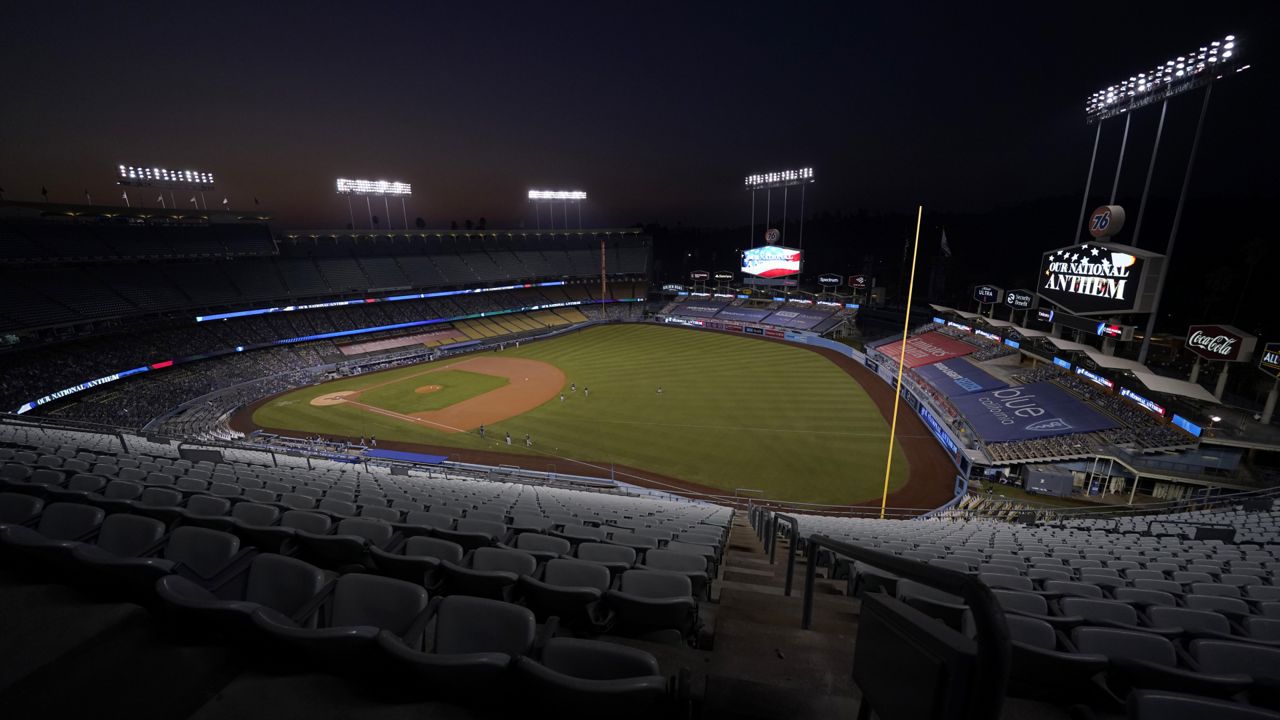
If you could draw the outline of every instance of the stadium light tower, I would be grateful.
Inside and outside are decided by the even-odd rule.
[[[801,186],[801,196],[800,249],[802,249],[805,187],[815,180],[813,168],[809,167],[749,175],[745,179],[745,188],[751,192],[752,202],[749,247],[754,247],[756,235],[754,229],[756,192],[762,189],[766,190],[766,232],[771,220],[771,190],[780,187],[784,189],[784,198],[782,239],[785,244],[787,204],[789,187]]]
[[[173,193],[174,189],[194,190],[198,192],[202,203],[204,203],[204,190],[214,189],[214,176],[210,172],[194,170],[175,170],[153,166],[144,166],[119,164],[117,184],[121,186],[146,187],[155,187],[169,190],[171,205],[177,207]],[[122,196],[128,206],[127,189]],[[207,202],[203,208],[207,210]]]
[[[373,226],[373,219],[370,198],[376,196],[383,197],[386,210],[386,219],[390,230],[389,203],[389,197],[397,196],[401,199],[405,230],[408,230],[407,215],[407,209],[405,203],[405,198],[412,195],[411,183],[396,181],[354,179],[338,178],[336,182],[337,193],[347,196],[352,227],[354,231],[354,217],[350,200],[351,196],[365,196],[371,230]]]
[[[540,231],[540,216],[539,205],[545,203],[549,205],[549,218],[551,229],[554,230],[554,203],[561,200],[564,204],[564,228],[568,229],[567,209],[570,202],[576,204],[578,217],[578,228],[581,229],[581,202],[587,200],[587,192],[578,190],[528,190],[527,199],[535,205],[536,225]]]
[[[1161,102],[1161,111],[1131,243],[1138,246],[1151,183],[1170,98],[1201,88],[1205,90],[1186,165],[1182,184],[1165,252],[1166,259],[1157,281],[1154,298],[1137,361],[1145,362],[1154,330],[1171,256],[1176,242],[1185,201],[1214,83],[1249,69],[1250,65],[1242,63],[1240,44],[1235,35],[1227,35],[1183,55],[1178,56],[1126,80],[1093,93],[1085,101],[1086,124],[1098,124],[1079,218],[1073,232],[1073,243],[1079,239],[1089,201],[1089,195],[1103,121],[1122,114],[1127,118],[1109,204],[1115,202],[1132,112],[1157,102]]]

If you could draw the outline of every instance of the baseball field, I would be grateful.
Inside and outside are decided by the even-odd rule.
[[[651,325],[611,325],[595,327],[551,339],[332,381],[279,395],[250,409],[244,419],[255,427],[298,435],[357,438],[375,436],[380,447],[429,450],[456,449],[457,456],[507,454],[501,462],[540,468],[554,466],[558,472],[599,475],[610,468],[624,481],[629,469],[731,493],[734,488],[754,488],[777,500],[841,504],[880,498],[889,430],[884,411],[850,373],[822,354],[781,342]],[[910,460],[898,446],[889,488],[900,489],[911,475]]]

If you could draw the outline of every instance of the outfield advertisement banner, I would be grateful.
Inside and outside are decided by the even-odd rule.
[[[693,317],[710,317],[714,316],[722,310],[727,303],[721,302],[709,302],[687,301],[676,306],[675,311],[678,314]]]
[[[783,310],[779,310],[772,313],[765,322],[771,325],[793,329],[806,330],[811,328],[831,317],[831,312]]]
[[[981,370],[963,358],[956,358],[919,367],[915,372],[923,379],[948,398],[1007,387],[1006,383]]]
[[[908,339],[905,357],[905,367],[914,368],[966,355],[976,351],[976,347],[937,332],[931,332]],[[892,360],[896,364],[902,352],[901,340],[877,347],[879,352]]]
[[[998,390],[970,394],[952,398],[951,402],[985,442],[1015,441],[1115,428],[1117,424],[1091,408],[1051,382],[1040,382],[1027,385],[1006,387]]]
[[[757,323],[761,322],[769,315],[771,311],[764,309],[750,308],[730,306],[722,309],[716,317],[721,320]]]

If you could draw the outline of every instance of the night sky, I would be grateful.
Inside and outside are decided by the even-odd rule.
[[[342,227],[347,206],[332,190],[336,176],[400,179],[415,184],[410,217],[423,216],[431,227],[486,215],[490,227],[534,222],[523,193],[530,187],[581,188],[590,193],[583,224],[613,226],[644,222],[708,226],[746,224],[749,202],[741,177],[751,172],[812,164],[818,175],[807,210],[908,212],[919,202],[936,211],[981,213],[1046,197],[1080,195],[1094,131],[1082,117],[1085,95],[1228,33],[1235,33],[1254,69],[1215,88],[1194,188],[1197,197],[1233,196],[1276,199],[1277,72],[1280,18],[1276,3],[1062,3],[1052,12],[1025,1],[985,9],[974,3],[919,4],[775,3],[479,3],[5,3],[0,12],[5,32],[0,123],[0,182],[8,199],[37,200],[42,183],[55,201],[118,201],[113,168],[122,162],[211,170],[234,207],[250,205],[256,195],[285,227]],[[1175,194],[1199,98],[1174,103],[1155,191]],[[1142,150],[1122,180],[1122,194],[1139,191],[1157,112],[1135,115],[1131,147]],[[1096,183],[1110,185],[1120,121],[1108,124]],[[1069,228],[1073,216],[1051,221]]]

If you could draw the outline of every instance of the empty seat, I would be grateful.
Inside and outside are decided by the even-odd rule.
[[[398,545],[388,549],[371,546],[370,551],[373,563],[378,572],[401,579],[429,586],[433,585],[431,578],[442,562],[457,564],[463,559],[464,550],[460,545],[446,540],[424,536],[414,536],[408,538]]]
[[[241,575],[230,579],[224,584],[234,591],[221,590],[219,596],[199,584],[179,575],[168,575],[157,580],[156,591],[169,610],[194,620],[184,628],[215,632],[222,629],[244,630],[250,627],[252,612],[264,607],[288,617],[297,625],[307,624],[303,617],[309,602],[324,588],[326,577],[323,571],[297,559],[275,554],[260,554],[255,557]]]
[[[1008,692],[1012,696],[1046,700],[1052,702],[1078,702],[1081,695],[1091,687],[1093,678],[1107,666],[1107,658],[1103,655],[1061,651],[1058,647],[1057,634],[1052,624],[1041,619],[1019,615],[1007,615],[1006,620],[1010,635],[1012,652]]]
[[[292,542],[300,558],[319,566],[341,570],[349,570],[370,567],[368,555],[370,545],[385,548],[392,539],[394,532],[391,526],[384,521],[359,518],[347,518],[338,522],[333,533],[315,533],[300,529],[293,535]]]
[[[537,560],[531,555],[522,551],[503,548],[481,547],[470,552],[469,563],[441,563],[444,580],[444,590],[446,594],[462,594],[501,600],[509,599],[511,592],[520,576],[533,574],[537,566]]]
[[[1249,684],[1248,678],[1202,674],[1179,666],[1177,653],[1173,644],[1166,638],[1142,631],[1084,626],[1072,630],[1072,639],[1080,652],[1107,656],[1109,664],[1108,680],[1116,680],[1128,686],[1162,689],[1178,689],[1196,693],[1224,697],[1238,693]]]
[[[633,548],[603,543],[583,542],[577,545],[576,555],[578,559],[597,563],[606,567],[614,574],[620,573],[632,567],[636,559],[636,552]]]
[[[514,548],[527,552],[542,561],[548,560],[569,554],[572,549],[571,543],[566,539],[530,532],[524,532],[515,537]]]
[[[272,609],[261,607],[253,611],[252,620],[258,628],[285,643],[338,665],[371,664],[377,663],[376,641],[380,634],[388,635],[397,642],[413,645],[419,643],[427,620],[428,595],[426,589],[419,585],[395,579],[360,573],[347,573],[326,589],[332,595],[327,626],[311,627],[312,617],[291,617]],[[313,600],[312,613],[318,611]]]
[[[1280,720],[1280,714],[1261,708],[1234,702],[1161,690],[1136,690],[1128,697],[1129,717],[1133,720],[1200,720],[1205,717],[1217,720]]]
[[[614,631],[623,634],[645,635],[655,633],[662,635],[673,633],[679,638],[691,638],[698,628],[697,601],[693,598],[691,582],[685,575],[657,571],[629,570],[621,575],[618,590],[609,590],[606,596],[609,607],[616,613],[617,625]]]
[[[599,564],[573,559],[560,558],[547,561],[539,578],[526,574],[520,577],[520,589],[525,603],[541,619],[556,615],[566,627],[590,631],[602,627],[604,619],[602,614],[596,612],[600,601],[612,582],[609,569]]]
[[[651,715],[653,710],[647,709],[666,700],[668,682],[662,675],[656,659],[648,653],[638,649],[592,640],[556,637],[547,641],[538,660],[525,657],[518,658],[515,666],[535,703],[588,716]]]
[[[36,519],[39,515],[44,506],[44,501],[37,497],[18,493],[0,492],[0,528],[9,525],[24,525]]]
[[[637,568],[679,573],[686,575],[691,581],[693,596],[702,598],[708,595],[710,587],[710,581],[707,571],[707,561],[705,557],[674,551],[654,549],[647,551],[641,564]]]
[[[536,621],[532,612],[526,608],[492,599],[451,595],[433,603],[431,611],[434,616],[434,633],[424,641],[403,640],[385,632],[377,640],[382,653],[395,663],[395,669],[416,681],[426,681],[423,688],[432,695],[470,693],[480,689],[493,692],[495,682],[511,665],[514,659],[531,652],[535,640]],[[419,682],[409,682],[407,686],[417,686]]]
[[[134,544],[128,548],[104,547],[100,541],[95,545],[82,545],[72,553],[75,558],[101,575],[112,577],[121,589],[134,593],[150,593],[156,581],[163,575],[176,572],[205,583],[212,583],[219,573],[229,569],[240,551],[240,539],[232,534],[201,527],[183,526],[174,530],[160,546],[141,547],[141,538],[131,540]],[[118,517],[152,520],[138,516],[120,514],[107,517],[103,524],[104,533],[113,519]]]

